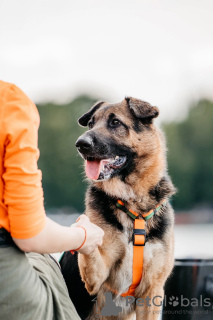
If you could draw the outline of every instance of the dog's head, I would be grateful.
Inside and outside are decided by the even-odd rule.
[[[158,131],[153,124],[153,119],[158,116],[159,110],[146,102],[131,97],[124,99],[121,103],[111,104],[104,102],[98,102],[86,113],[79,119],[79,124],[84,127],[88,126],[88,130],[77,139],[76,146],[80,154],[86,160],[86,174],[88,178],[97,181],[101,181],[110,179],[116,177],[124,181],[127,176],[140,167],[146,168],[151,159],[159,150],[160,142],[161,138]]]

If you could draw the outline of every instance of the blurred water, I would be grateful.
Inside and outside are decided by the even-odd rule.
[[[80,214],[76,213],[72,214],[62,214],[64,213],[56,214],[49,214],[47,211],[47,216],[54,221],[64,226],[69,226],[76,221],[76,220]]]
[[[175,258],[213,258],[213,224],[192,224],[188,225],[175,225]]]

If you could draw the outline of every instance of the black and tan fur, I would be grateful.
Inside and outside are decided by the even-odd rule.
[[[119,293],[126,292],[132,281],[132,263],[133,247],[132,242],[133,220],[115,206],[117,199],[122,200],[128,209],[132,209],[141,215],[154,208],[165,199],[168,199],[175,193],[175,189],[167,173],[165,138],[161,131],[153,123],[153,119],[158,116],[158,109],[145,102],[132,98],[127,98],[120,103],[114,105],[103,102],[97,103],[92,109],[78,120],[83,127],[89,125],[89,130],[79,138],[92,140],[91,147],[80,150],[84,157],[105,158],[118,155],[127,155],[126,164],[107,181],[93,181],[89,187],[86,196],[86,214],[92,222],[101,227],[105,233],[102,246],[89,255],[77,254],[73,256],[69,253],[65,254],[61,264],[63,273],[71,297],[82,319],[93,319],[97,313],[96,306],[92,299],[97,296],[97,305],[100,310],[104,302],[104,292],[112,290]],[[168,203],[159,212],[146,222],[147,239],[144,251],[144,263],[142,279],[135,293],[135,298],[144,298],[164,295],[163,287],[173,267],[173,226],[174,220],[172,206]],[[113,293],[113,298],[116,304],[122,306],[123,310],[116,319],[130,319],[136,312],[136,319],[157,320],[158,314],[154,311],[159,311],[160,307],[138,306],[134,304],[130,307],[125,307],[125,298]],[[119,119],[119,126],[112,125],[112,119]],[[101,316],[100,319],[114,319],[113,317],[106,317]]]

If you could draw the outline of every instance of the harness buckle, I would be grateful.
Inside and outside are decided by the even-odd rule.
[[[146,238],[146,233],[144,229],[133,229],[133,245],[136,246],[145,246]]]

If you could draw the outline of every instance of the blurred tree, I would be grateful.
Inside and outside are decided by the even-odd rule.
[[[70,103],[59,106],[51,103],[37,106],[39,111],[41,120],[39,132],[39,146],[40,152],[39,167],[42,171],[43,177],[43,184],[46,208],[69,206],[75,208],[76,211],[83,212],[84,208],[84,199],[86,187],[86,183],[84,177],[83,163],[82,159],[78,154],[75,146],[75,142],[80,135],[86,130],[79,126],[77,122],[78,118],[84,113],[87,112],[96,100],[86,96],[81,96]]]
[[[178,209],[186,209],[195,207],[196,205],[211,206],[213,205],[213,189],[212,185],[213,177],[213,102],[206,100],[202,100],[190,108],[188,116],[185,120],[179,123],[172,123],[164,124],[163,127],[167,137],[168,153],[168,160],[169,172],[179,192],[174,198],[173,204]]]

